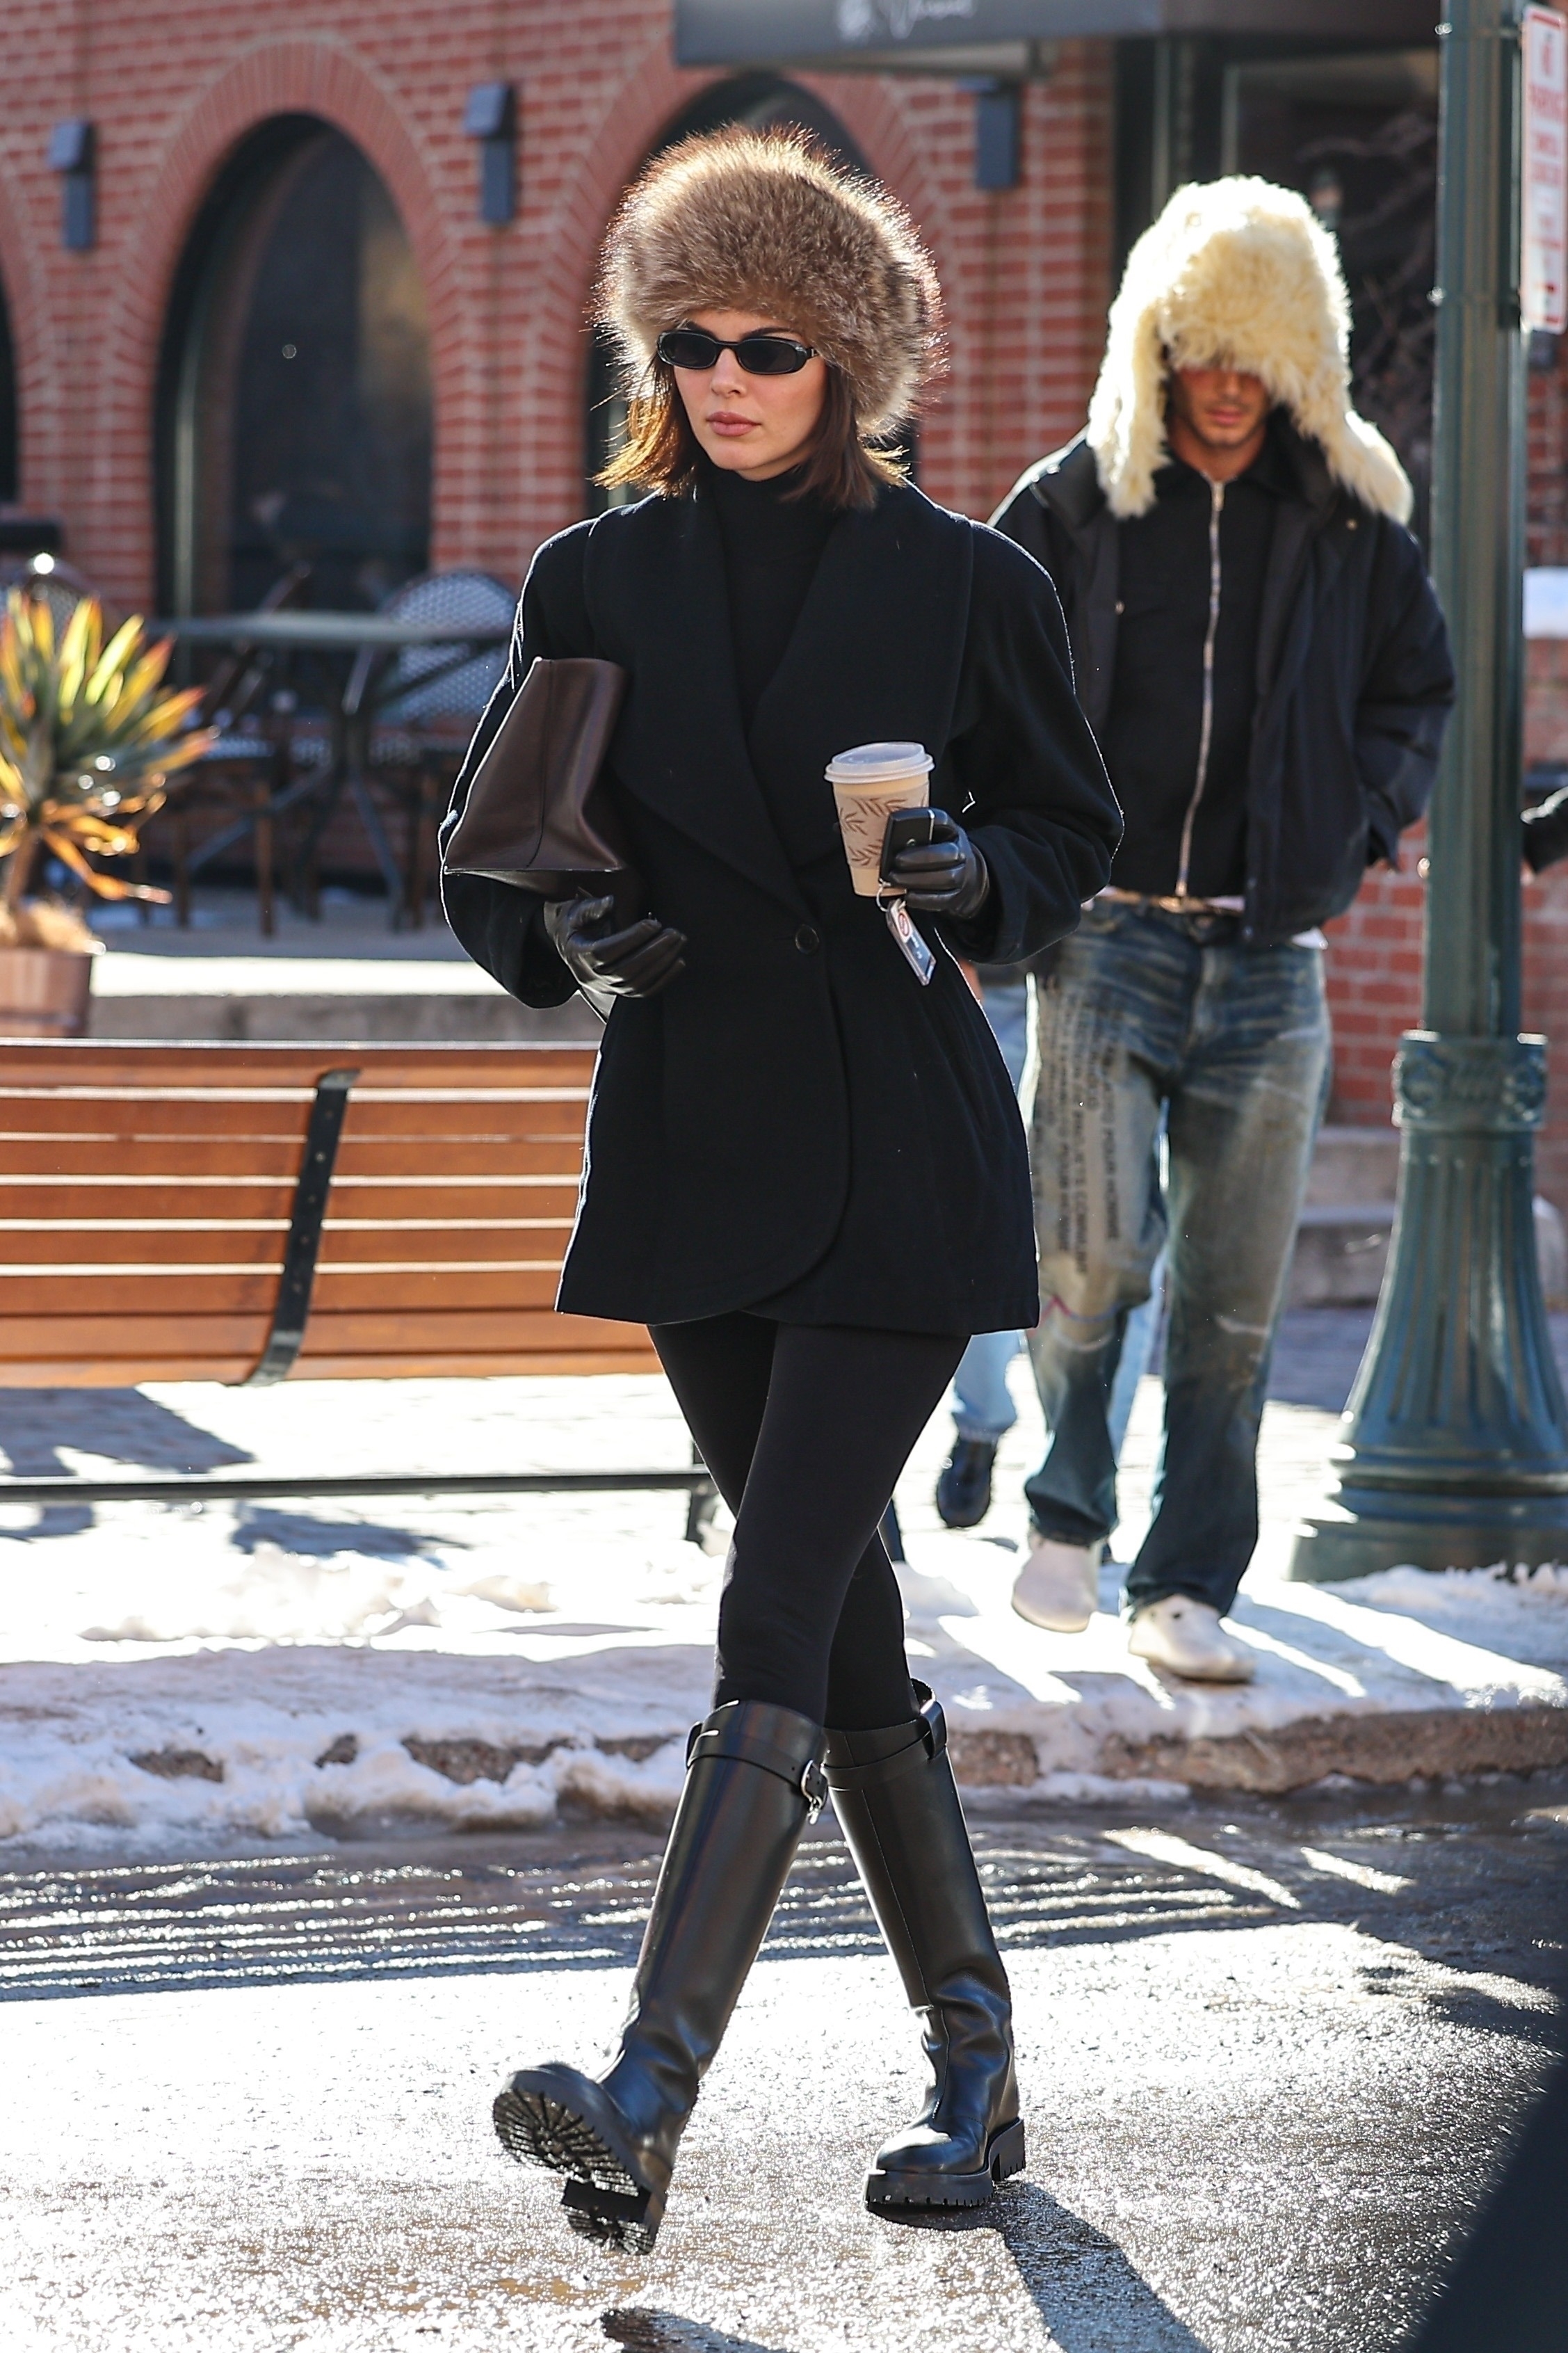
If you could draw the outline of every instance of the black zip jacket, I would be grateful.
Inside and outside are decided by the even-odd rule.
[[[1248,944],[1273,945],[1323,923],[1350,906],[1369,862],[1396,860],[1399,834],[1425,812],[1455,686],[1446,628],[1416,542],[1400,524],[1366,508],[1333,481],[1319,448],[1279,417],[1275,442],[1294,479],[1279,500],[1258,621],[1257,688],[1247,775],[1242,937]],[[1116,671],[1121,530],[1105,504],[1093,455],[1082,436],[1026,472],[998,511],[994,524],[1038,559],[1055,580],[1064,606],[1084,708],[1098,735],[1106,735]]]

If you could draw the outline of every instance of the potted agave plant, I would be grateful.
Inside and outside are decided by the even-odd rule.
[[[50,853],[100,899],[167,899],[167,894],[101,871],[97,861],[120,860],[135,852],[141,827],[163,802],[167,778],[207,750],[216,734],[190,725],[202,690],[163,693],[171,641],[147,645],[142,621],[131,618],[104,644],[102,607],[91,596],[79,602],[58,636],[48,603],[12,589],[0,625],[0,1035],[77,1035],[85,1029],[93,955],[100,945],[76,908],[32,894],[42,854]]]

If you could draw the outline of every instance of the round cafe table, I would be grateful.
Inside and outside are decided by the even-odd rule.
[[[268,651],[308,657],[329,674],[326,707],[332,735],[327,768],[287,786],[270,803],[273,816],[314,797],[317,803],[294,878],[296,898],[301,871],[347,790],[386,885],[396,921],[405,881],[369,786],[369,747],[373,729],[385,710],[411,690],[397,674],[394,658],[408,649],[447,649],[450,659],[422,671],[416,684],[422,690],[464,666],[479,653],[509,642],[511,624],[466,624],[404,619],[370,613],[286,609],[160,619],[149,625],[153,634],[192,646],[220,646],[237,652]],[[221,829],[202,844],[203,863],[244,836],[253,819],[246,817]]]

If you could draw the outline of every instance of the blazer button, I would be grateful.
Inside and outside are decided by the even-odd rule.
[[[795,944],[799,952],[809,955],[817,951],[821,944],[820,935],[816,929],[808,923],[799,927],[795,935]]]

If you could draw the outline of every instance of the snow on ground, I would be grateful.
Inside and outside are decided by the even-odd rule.
[[[662,1819],[679,1785],[687,1727],[705,1708],[723,1554],[686,1544],[679,1494],[82,1506],[0,1507],[0,1843],[149,1848],[540,1823],[563,1806]],[[1026,1522],[1020,1482],[1040,1450],[1039,1422],[1019,1366],[1020,1425],[1003,1449],[992,1517],[973,1535],[942,1530],[930,1498],[951,1428],[936,1417],[900,1488],[911,1656],[947,1704],[961,1772],[969,1781],[1072,1794],[1172,1790],[1172,1768],[1140,1766],[1140,1754],[1195,1742],[1268,1741],[1307,1724],[1568,1707],[1568,1570],[1512,1582],[1489,1571],[1435,1577],[1404,1568],[1334,1589],[1286,1584],[1279,1576],[1291,1519],[1318,1489],[1333,1416],[1307,1405],[1271,1404],[1264,1441],[1265,1537],[1236,1616],[1259,1659],[1257,1683],[1237,1691],[1167,1683],[1128,1656],[1109,1568],[1100,1613],[1083,1637],[1052,1637],[1023,1624],[1007,1601]],[[661,1379],[300,1384],[261,1394],[205,1387],[0,1394],[0,1443],[17,1472],[315,1468],[677,1466],[689,1459],[685,1432]],[[1129,1557],[1146,1514],[1160,1393],[1146,1382],[1127,1449],[1127,1516],[1118,1548]]]

